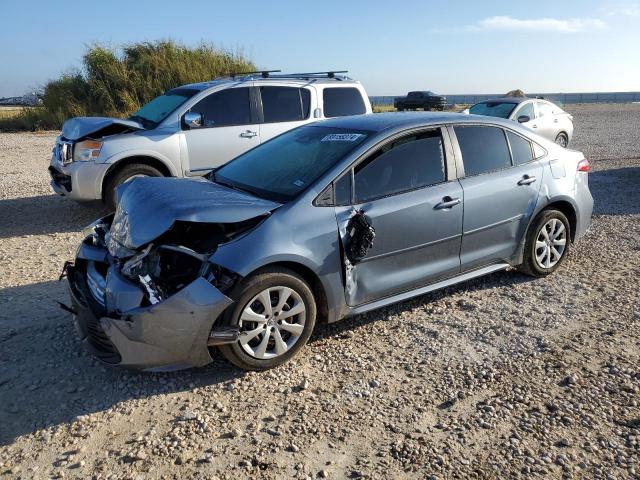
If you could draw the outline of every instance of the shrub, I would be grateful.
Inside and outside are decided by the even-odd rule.
[[[184,84],[204,81],[231,73],[255,70],[254,65],[241,54],[220,49],[204,43],[194,48],[187,47],[170,40],[136,43],[116,49],[95,45],[89,46],[83,58],[83,66],[81,70],[64,74],[60,78],[47,82],[43,92],[43,107],[35,109],[26,108],[17,116],[0,120],[0,130],[31,130],[47,128],[59,129],[67,118],[78,116],[106,116],[125,117],[130,115],[147,102],[171,88]]]

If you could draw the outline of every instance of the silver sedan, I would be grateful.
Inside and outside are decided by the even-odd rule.
[[[543,137],[565,148],[569,145],[573,134],[573,117],[558,106],[546,100],[523,97],[506,97],[479,102],[464,112],[466,113],[504,118],[521,123],[524,126],[531,129]]]

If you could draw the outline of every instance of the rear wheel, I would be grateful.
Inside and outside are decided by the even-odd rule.
[[[116,189],[121,185],[138,177],[159,177],[163,176],[162,172],[152,166],[145,164],[129,164],[119,169],[105,182],[104,189],[104,201],[107,207],[112,211],[114,211],[116,207]]]
[[[288,269],[275,267],[261,271],[245,280],[231,293],[231,297],[236,300],[235,307],[226,313],[226,325],[239,326],[240,338],[236,343],[223,345],[219,347],[224,356],[235,365],[246,370],[264,370],[283,364],[299,352],[307,342],[314,328],[316,319],[316,303],[311,289],[299,275]]]
[[[565,259],[570,247],[570,225],[568,220],[562,212],[550,208],[540,213],[530,227],[526,238],[523,262],[518,268],[524,273],[537,277],[544,277],[555,271]]]
[[[555,140],[555,143],[565,148],[568,146],[568,137],[564,132],[560,132],[557,136]]]

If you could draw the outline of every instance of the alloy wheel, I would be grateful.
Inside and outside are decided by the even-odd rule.
[[[306,307],[302,298],[295,290],[284,286],[268,287],[256,295],[246,304],[242,310],[238,324],[240,331],[239,344],[246,353],[255,358],[262,360],[274,358],[283,355],[293,347],[303,333],[306,316]]]
[[[535,244],[535,256],[536,262],[540,268],[545,269],[553,268],[561,259],[566,249],[567,235],[567,230],[562,221],[556,218],[553,218],[543,225],[538,234]]]

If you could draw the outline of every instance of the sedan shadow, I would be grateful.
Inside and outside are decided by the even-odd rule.
[[[227,363],[216,351],[213,363],[202,368],[170,373],[141,373],[103,366],[83,349],[69,314],[58,307],[57,301],[68,302],[63,282],[49,281],[23,286],[0,289],[0,431],[0,445],[11,444],[17,437],[49,427],[71,422],[78,417],[107,410],[120,402],[182,391],[229,382],[247,374]]]
[[[0,238],[8,238],[29,235],[37,235],[76,231],[100,217],[106,215],[107,209],[98,201],[85,204],[80,204],[67,198],[54,195],[41,195],[39,196],[0,200]]]

